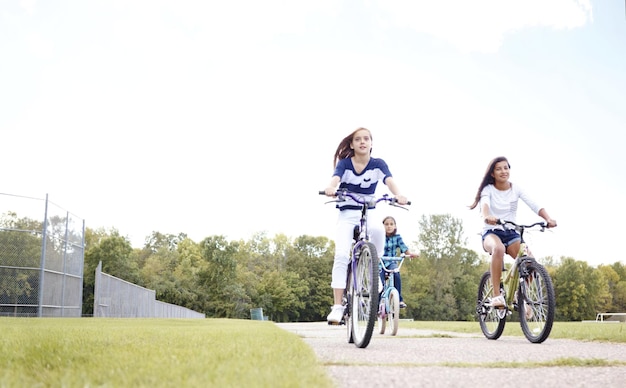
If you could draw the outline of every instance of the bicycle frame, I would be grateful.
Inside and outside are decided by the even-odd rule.
[[[503,262],[503,275],[501,278],[501,289],[503,289],[506,303],[509,308],[517,311],[517,302],[515,299],[515,292],[518,290],[521,276],[519,269],[523,263],[530,262],[530,261],[535,262],[534,258],[529,256],[528,244],[524,241],[524,231],[526,228],[530,228],[537,225],[542,227],[541,232],[545,229],[544,223],[535,223],[535,224],[518,228],[521,240],[520,244],[520,248],[513,263],[509,269],[506,270]],[[503,225],[506,221],[499,222]],[[511,314],[510,309],[507,313]]]

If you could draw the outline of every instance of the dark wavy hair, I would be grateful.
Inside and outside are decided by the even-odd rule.
[[[481,183],[478,189],[474,201],[474,203],[468,208],[473,209],[477,206],[480,201],[481,192],[487,185],[495,183],[495,179],[493,175],[495,169],[495,165],[500,162],[505,161],[510,169],[510,164],[505,156],[500,156],[493,159],[489,164],[486,171]]]

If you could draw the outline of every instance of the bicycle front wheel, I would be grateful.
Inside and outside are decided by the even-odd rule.
[[[354,286],[353,278],[351,268],[351,266],[348,266],[346,288],[344,291],[344,295],[343,300],[345,308],[344,313],[344,324],[346,325],[347,333],[347,337],[348,343],[354,343],[353,335],[352,330],[352,316],[351,311],[353,290]]]
[[[490,300],[493,296],[493,286],[491,274],[488,270],[482,276],[479,285],[476,310],[480,324],[481,330],[486,338],[494,340],[498,339],[502,335],[506,322],[506,314],[502,314],[498,315],[498,309],[493,308],[490,303]],[[503,315],[504,317],[500,318]]]
[[[518,302],[520,315],[520,323],[523,333],[530,342],[535,343],[541,343],[547,339],[551,331],[554,319],[555,311],[555,295],[551,279],[546,269],[539,263],[533,261],[526,264],[526,270],[521,270],[522,276],[519,289],[522,296]]]
[[[387,313],[387,320],[389,327],[391,336],[395,336],[397,333],[399,325],[400,306],[399,295],[397,289],[393,288],[389,295],[389,309]]]
[[[375,246],[369,242],[361,245],[359,249],[355,273],[355,277],[356,281],[352,289],[351,302],[351,310],[352,336],[355,345],[360,348],[365,348],[370,342],[377,315],[379,297],[378,292],[378,259]]]
[[[385,297],[384,292],[383,294],[379,301],[378,317],[379,333],[384,335],[386,328],[386,323],[387,311],[386,304],[388,303],[386,298]]]

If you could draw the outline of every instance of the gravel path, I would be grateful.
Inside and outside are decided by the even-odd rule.
[[[481,336],[402,328],[402,321],[397,336],[381,335],[376,332],[367,348],[360,349],[347,342],[345,326],[329,326],[324,322],[309,323],[276,323],[277,326],[300,336],[313,350],[339,388],[395,386],[408,387],[459,387],[482,386],[517,387],[525,385],[555,387],[626,387],[626,344],[614,344],[555,339],[549,339],[541,344],[532,344],[523,337],[502,337],[496,341],[488,340]],[[529,363],[566,359],[620,361],[622,366],[579,367],[571,366],[564,367],[490,368],[491,364],[499,362]],[[438,333],[445,336],[428,337]]]

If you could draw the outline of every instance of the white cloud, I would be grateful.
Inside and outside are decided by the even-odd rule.
[[[589,0],[541,0],[509,1],[493,0],[477,1],[455,0],[432,1],[422,0],[386,0],[379,3],[380,8],[387,12],[398,25],[431,35],[447,42],[465,52],[496,52],[501,46],[507,34],[521,29],[533,27],[546,27],[558,29],[580,27],[592,21],[592,8]]]
[[[24,9],[28,14],[32,16],[34,14],[36,6],[36,0],[20,0],[19,5],[20,3],[20,7]]]

